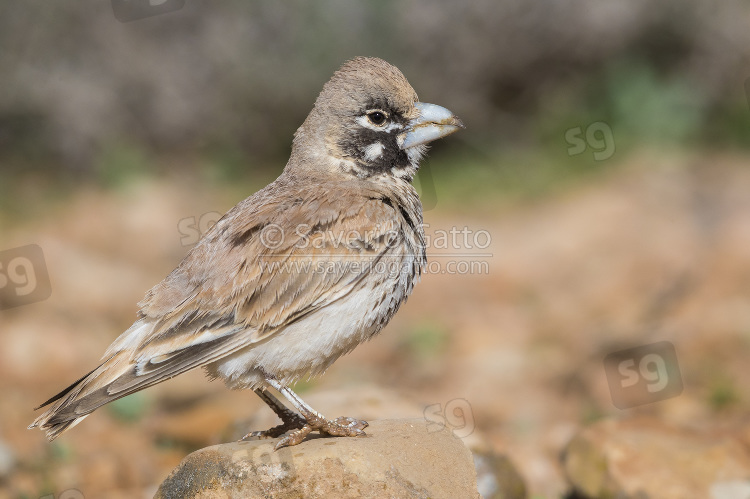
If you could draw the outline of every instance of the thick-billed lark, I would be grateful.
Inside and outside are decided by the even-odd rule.
[[[419,102],[415,91],[397,68],[378,58],[357,58],[344,64],[324,86],[310,114],[295,134],[290,158],[280,178],[231,209],[196,245],[174,271],[145,295],[136,322],[110,345],[98,367],[40,406],[53,405],[29,426],[45,430],[50,441],[105,404],[200,366],[213,378],[221,378],[231,388],[250,388],[262,398],[284,422],[280,425],[248,436],[277,437],[293,429],[275,447],[299,444],[313,429],[334,436],[363,436],[367,422],[346,417],[328,420],[305,403],[288,387],[298,379],[323,373],[334,361],[380,331],[411,292],[426,261],[421,202],[411,183],[427,143],[464,127],[460,120],[444,107]],[[281,393],[300,413],[292,412],[268,391],[270,387]]]

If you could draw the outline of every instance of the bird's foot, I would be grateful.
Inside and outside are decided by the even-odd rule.
[[[333,436],[360,437],[366,436],[364,430],[369,424],[365,421],[343,416],[333,420],[328,420],[318,415],[311,413],[303,413],[307,421],[302,427],[283,438],[276,444],[275,450],[288,446],[296,445],[302,442],[309,433],[316,430],[323,434]]]
[[[291,430],[297,430],[305,427],[307,423],[304,419],[295,413],[287,410],[285,413],[278,413],[283,422],[279,425],[263,431],[254,431],[249,433],[242,437],[241,441],[247,440],[254,437],[265,438],[276,438]]]

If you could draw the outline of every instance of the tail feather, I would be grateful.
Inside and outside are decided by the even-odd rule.
[[[96,408],[115,399],[103,400],[94,408],[82,410],[81,403],[101,391],[93,387],[107,382],[104,380],[119,377],[112,368],[117,366],[116,355],[108,359],[96,368],[36,408],[36,410],[53,404],[30,425],[29,429],[37,427],[46,432],[47,438],[51,441],[68,429],[79,423]]]
[[[46,430],[46,435],[49,441],[52,441],[65,431],[71,428],[79,423],[89,415],[86,415],[75,419],[58,424],[46,426],[40,428]],[[33,428],[36,425],[30,425],[29,429]]]
[[[99,366],[82,377],[60,392],[38,406],[33,409],[38,410],[62,398],[66,395],[72,391],[87,378],[102,366]],[[29,427],[30,429],[33,425]]]
[[[79,423],[93,411],[108,403],[164,381],[194,368],[214,361],[234,351],[243,341],[243,337],[236,335],[226,335],[204,342],[136,362],[132,360],[129,352],[121,351],[113,354],[95,369],[65,389],[42,404],[38,408],[53,404],[30,425],[29,429],[37,427],[46,432],[47,438],[51,441],[68,429]]]

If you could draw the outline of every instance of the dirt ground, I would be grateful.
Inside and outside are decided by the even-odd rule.
[[[372,386],[414,403],[416,410],[401,417],[419,417],[427,406],[454,409],[468,444],[489,445],[510,456],[526,480],[533,497],[559,497],[567,488],[558,464],[561,451],[577,430],[601,418],[628,418],[648,414],[677,427],[741,429],[748,425],[750,371],[746,360],[750,354],[750,157],[704,154],[663,157],[641,153],[587,181],[542,199],[510,205],[498,200],[496,209],[475,210],[441,204],[425,214],[434,247],[428,249],[433,266],[383,334],[337,362],[325,376],[302,385],[303,394]],[[177,221],[215,211],[224,211],[241,199],[174,180],[135,183],[118,192],[84,189],[63,203],[37,211],[39,215],[3,229],[1,250],[36,244],[42,248],[51,283],[50,298],[0,312],[0,498],[75,497],[98,498],[150,497],[172,468],[191,450],[230,439],[234,426],[258,411],[268,411],[253,394],[227,391],[219,382],[209,383],[200,371],[186,374],[98,412],[50,445],[40,432],[25,430],[36,414],[31,409],[92,368],[110,342],[131,324],[143,293],[168,273],[188,250]],[[665,340],[674,344],[684,389],[679,396],[629,409],[614,407],[603,363],[608,353]],[[454,229],[462,234],[445,244],[438,239]],[[357,416],[356,405],[346,415]]]

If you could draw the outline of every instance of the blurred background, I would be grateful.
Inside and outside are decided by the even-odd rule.
[[[108,344],[132,323],[144,292],[164,278],[219,215],[275,178],[286,164],[294,131],[303,122],[324,82],[346,60],[359,55],[380,56],[400,68],[423,100],[447,107],[463,119],[468,128],[434,145],[415,183],[425,202],[432,266],[404,307],[380,336],[338,361],[325,376],[296,386],[326,416],[423,417],[425,407],[459,429],[469,445],[508,456],[524,480],[529,497],[563,497],[572,490],[560,456],[577,432],[605,421],[647,421],[682,431],[728,435],[730,444],[750,445],[747,357],[750,352],[750,3],[734,0],[717,3],[704,0],[425,1],[207,1],[83,0],[60,2],[30,1],[0,3],[0,390],[0,498],[150,497],[172,468],[190,451],[227,440],[275,420],[254,394],[231,392],[196,371],[105,407],[50,445],[39,431],[26,431],[37,405],[94,367]],[[634,358],[635,392],[626,393],[605,361],[640,346],[666,360],[669,369]],[[645,388],[650,381],[668,383],[664,397]],[[750,476],[750,457],[736,457],[741,475]],[[442,245],[440,237],[452,230],[466,234]]]

